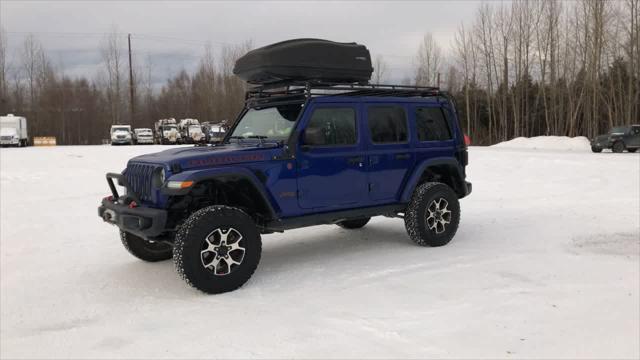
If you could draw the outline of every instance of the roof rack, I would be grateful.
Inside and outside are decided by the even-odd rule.
[[[323,96],[365,96],[388,97],[438,97],[436,96],[450,97],[447,93],[436,87],[430,87],[399,85],[371,84],[343,83],[336,83],[316,81],[283,81],[254,87],[249,89],[246,93],[245,99],[247,106],[254,107],[283,105],[288,104],[302,102],[312,97]]]

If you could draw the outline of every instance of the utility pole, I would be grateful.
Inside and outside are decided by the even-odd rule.
[[[132,63],[131,40],[131,35],[129,32],[128,37],[128,48],[129,68],[129,72],[130,78],[129,76],[130,98],[130,124],[133,126],[135,110],[134,97],[134,85],[133,76]]]

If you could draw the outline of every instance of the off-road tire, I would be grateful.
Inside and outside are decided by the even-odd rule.
[[[226,206],[214,205],[199,210],[193,213],[180,228],[176,236],[173,257],[175,267],[179,275],[191,286],[206,293],[215,294],[236,290],[248,281],[258,266],[261,255],[261,239],[260,234],[252,218],[240,209]],[[201,253],[206,238],[214,231],[223,228],[233,228],[241,234],[245,250],[241,263],[226,275],[216,275],[204,266]]]
[[[600,153],[604,150],[600,147],[594,146],[591,147],[592,152],[596,153]]]
[[[135,235],[121,230],[120,232],[120,236],[122,243],[129,253],[138,258],[145,261],[152,262],[167,260],[172,258],[173,249],[171,245],[164,243],[147,241]]]
[[[613,144],[612,149],[612,151],[615,153],[621,153],[625,150],[625,146],[623,142],[621,141],[617,141]]]
[[[345,229],[358,229],[363,227],[370,221],[370,217],[366,217],[366,218],[355,219],[342,221],[336,224],[339,226]]]
[[[639,149],[637,148],[628,148],[627,150],[629,151],[627,152],[634,153]]]
[[[411,199],[405,211],[404,217],[406,230],[412,241],[421,246],[429,246],[434,247],[446,245],[454,236],[458,228],[460,217],[460,208],[458,198],[452,189],[446,184],[435,182],[428,182],[420,185],[415,189]],[[427,225],[428,208],[432,202],[443,198],[448,204],[448,209],[451,213],[450,221],[445,227],[443,232],[438,234]]]

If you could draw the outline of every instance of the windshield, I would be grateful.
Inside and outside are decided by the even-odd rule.
[[[611,129],[609,133],[611,134],[616,133],[626,133],[628,129],[627,127],[615,127]]]
[[[165,131],[170,131],[174,129],[177,129],[177,126],[173,125],[169,125],[171,126],[164,126],[163,129]]]
[[[136,131],[138,134],[145,135],[150,135],[152,133],[150,129],[144,129]]]
[[[1,128],[0,131],[0,135],[6,136],[10,136],[18,134],[17,133],[15,128]]]
[[[114,127],[113,129],[112,127],[112,132],[119,131],[123,131],[128,132],[129,130],[128,128],[124,127]]]
[[[251,109],[247,111],[241,119],[231,135],[231,138],[257,138],[281,140],[286,140],[291,132],[303,104],[285,105],[284,106],[259,109]]]

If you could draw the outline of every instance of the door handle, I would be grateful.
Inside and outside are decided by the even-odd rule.
[[[360,156],[356,156],[358,157],[353,157],[347,158],[347,160],[348,164],[353,165],[361,164],[364,160],[364,158]]]
[[[399,160],[403,160],[410,159],[411,155],[407,153],[403,153],[405,154],[397,154],[395,155],[395,159]]]

